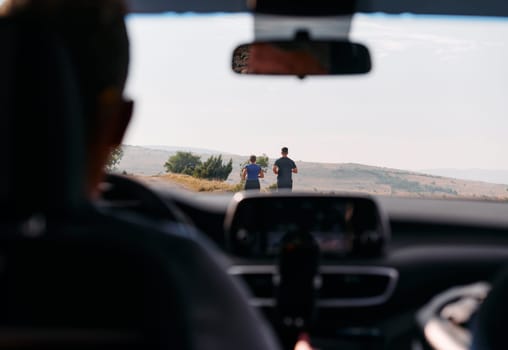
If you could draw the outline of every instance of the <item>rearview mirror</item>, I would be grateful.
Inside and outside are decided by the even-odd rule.
[[[233,51],[232,67],[233,71],[240,74],[285,75],[295,75],[302,78],[308,75],[344,75],[365,74],[371,71],[372,65],[369,50],[364,45],[347,41],[325,40],[289,40],[285,41],[260,41],[249,44],[240,45]]]

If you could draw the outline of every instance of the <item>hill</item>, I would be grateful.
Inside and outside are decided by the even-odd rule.
[[[396,169],[377,167],[351,163],[343,164],[325,163],[297,162],[300,173],[294,176],[294,186],[296,190],[325,192],[359,192],[383,195],[389,195],[421,197],[457,198],[462,197],[484,199],[508,199],[508,186],[478,181],[462,180],[446,177]],[[165,173],[163,165],[170,156],[176,153],[177,148],[164,149],[160,147],[156,149],[136,146],[124,146],[124,156],[120,164],[120,170],[125,171],[130,174],[149,176],[160,176],[158,183],[171,181],[170,177],[161,176]],[[240,165],[247,160],[248,156],[233,155],[222,153],[225,160],[233,159],[234,169],[225,184],[233,186],[240,181]],[[276,182],[275,176],[270,170],[261,181],[262,188],[266,188]],[[205,160],[214,152],[202,149],[198,154]],[[273,164],[273,158],[269,164]]]
[[[467,180],[480,181],[499,184],[504,184],[508,185],[508,170],[477,169],[431,169],[421,170],[422,173],[440,176],[460,179]]]

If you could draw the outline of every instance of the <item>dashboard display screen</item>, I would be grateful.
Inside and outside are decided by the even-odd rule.
[[[384,236],[377,207],[373,201],[363,198],[321,197],[317,196],[301,197],[259,197],[246,199],[239,203],[232,218],[229,238],[231,247],[237,255],[256,257],[265,257],[278,255],[283,245],[299,238],[311,236],[314,244],[318,246],[321,253],[327,255],[350,255],[367,244],[376,243],[382,243]]]
[[[352,235],[343,234],[339,234],[332,232],[322,232],[316,231],[311,233],[319,247],[322,253],[345,253],[350,251],[352,247]],[[267,232],[267,244],[266,251],[268,255],[274,255],[278,254],[283,243],[283,238],[288,234],[284,231]]]
[[[348,203],[336,203],[330,207],[321,208],[317,208],[309,202],[304,202],[299,205],[294,204],[283,208],[276,206],[272,209],[276,218],[272,228],[267,228],[266,235],[266,251],[268,255],[273,255],[278,253],[284,238],[286,238],[290,235],[297,236],[299,232],[303,234],[310,233],[323,253],[345,253],[351,250],[354,233],[352,222],[352,215],[354,211],[353,205]]]

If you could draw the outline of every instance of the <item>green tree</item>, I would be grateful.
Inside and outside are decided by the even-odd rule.
[[[257,156],[257,161],[256,163],[262,168],[264,172],[267,172],[269,167],[269,157],[265,154],[264,154],[260,156]]]
[[[223,163],[222,155],[217,156],[212,156],[203,163],[196,168],[193,175],[196,177],[201,178],[212,180],[216,180],[225,181],[228,177],[232,171],[233,167],[231,158],[227,164]]]
[[[121,146],[119,146],[112,151],[106,165],[106,171],[108,172],[112,172],[118,169],[118,166],[124,154]]]
[[[200,156],[195,155],[190,152],[186,152],[178,151],[177,153],[169,158],[164,165],[166,172],[178,173],[180,174],[193,175],[196,169],[202,164]]]

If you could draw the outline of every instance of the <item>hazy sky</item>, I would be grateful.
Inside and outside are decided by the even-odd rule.
[[[135,117],[125,143],[135,145],[165,145],[207,148],[245,155],[265,153],[272,157],[277,156],[281,146],[288,146],[293,159],[323,162],[352,162],[406,169],[451,168],[473,168],[508,169],[508,21],[499,19],[490,20],[432,17],[356,16],[353,22],[353,38],[368,45],[373,58],[374,70],[368,76],[311,78],[302,81],[291,77],[278,78],[241,76],[230,71],[231,53],[236,45],[253,40],[253,22],[248,14],[204,16],[130,16],[128,23],[132,44],[132,64],[127,94],[137,102]]]

